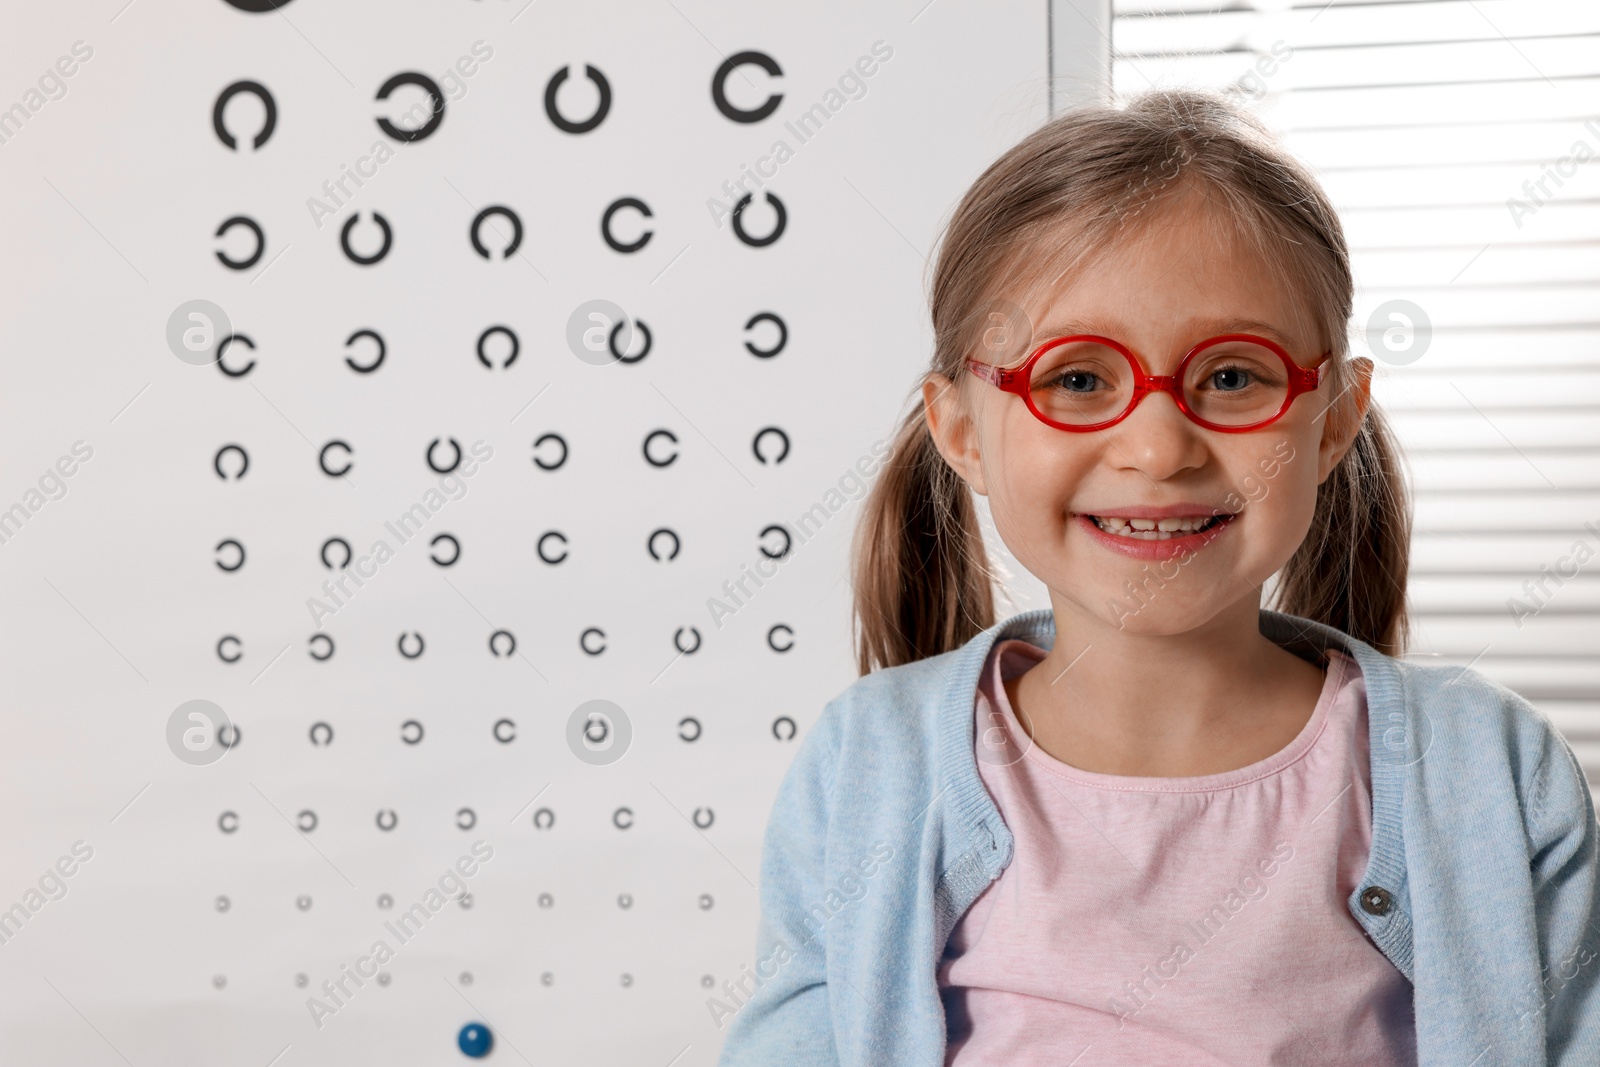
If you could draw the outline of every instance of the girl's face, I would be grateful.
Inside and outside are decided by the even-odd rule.
[[[1244,597],[1259,605],[1261,584],[1285,564],[1309,532],[1318,487],[1348,448],[1365,410],[1371,362],[1355,360],[1348,394],[1330,411],[1333,389],[1327,376],[1316,391],[1299,396],[1279,420],[1259,430],[1233,434],[1209,430],[1186,419],[1169,393],[1148,395],[1122,422],[1102,431],[1079,433],[1058,430],[1036,419],[1022,399],[965,373],[957,391],[937,375],[923,387],[931,427],[941,452],[975,491],[988,497],[997,531],[1020,563],[1049,587],[1054,601],[1133,634],[1175,634],[1195,629]],[[1266,336],[1282,345],[1302,368],[1315,365],[1327,347],[1287,279],[1232,236],[1227,223],[1191,195],[1167,203],[1131,239],[1120,241],[1073,275],[1049,297],[1023,307],[1033,331],[1026,353],[1049,337],[1088,332],[1119,340],[1136,354],[1150,374],[1170,375],[1193,344],[1220,333],[1239,332]],[[1197,532],[1134,530],[1164,518],[1214,524]],[[995,354],[974,350],[971,357],[996,363]]]

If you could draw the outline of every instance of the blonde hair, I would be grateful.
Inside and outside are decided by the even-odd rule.
[[[1016,319],[1017,309],[997,294],[1038,290],[1117,238],[1144,209],[1180,194],[1200,195],[1220,208],[1245,239],[1297,287],[1331,357],[1323,381],[1343,417],[1353,417],[1347,328],[1354,298],[1349,256],[1336,211],[1310,171],[1287,151],[1255,117],[1219,95],[1193,90],[1156,90],[1121,105],[1071,109],[1047,123],[998,158],[966,192],[945,228],[929,286],[934,348],[928,373],[963,383],[965,362],[999,314]],[[926,422],[919,383],[857,525],[852,551],[856,651],[861,674],[953,650],[995,622],[994,570],[987,555],[971,489],[938,453]],[[1405,593],[1410,543],[1410,505],[1397,445],[1381,411],[1371,403],[1349,450],[1319,488],[1309,535],[1280,572],[1271,607],[1330,625],[1392,656],[1404,652],[1408,628]]]

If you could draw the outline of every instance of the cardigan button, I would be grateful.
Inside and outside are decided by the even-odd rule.
[[[1360,904],[1364,911],[1375,916],[1381,916],[1387,913],[1392,905],[1392,896],[1387,890],[1377,886],[1370,886],[1361,893]]]

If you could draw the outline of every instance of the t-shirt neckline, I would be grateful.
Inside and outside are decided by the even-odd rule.
[[[1018,645],[1027,646],[1024,654],[1039,661],[1046,653],[1028,641],[1012,638],[998,644],[988,674],[994,691],[994,702],[1001,712],[1010,743],[1023,749],[1022,757],[1050,775],[1076,783],[1106,790],[1169,793],[1208,792],[1238,787],[1282,772],[1309,752],[1326,727],[1332,702],[1345,685],[1355,661],[1338,649],[1327,649],[1328,664],[1322,689],[1310,717],[1294,738],[1284,747],[1258,761],[1229,771],[1197,776],[1125,776],[1085,770],[1060,761],[1035,744],[1017,720],[1004,686],[1002,669],[1006,655]]]

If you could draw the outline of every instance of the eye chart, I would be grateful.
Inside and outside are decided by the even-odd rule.
[[[551,0],[109,0],[29,8],[0,42],[4,382],[0,439],[4,844],[0,851],[0,1062],[11,1064],[434,1064],[466,1061],[712,1065],[754,940],[761,833],[780,777],[823,705],[852,681],[848,535],[930,341],[922,285],[937,227],[982,167],[1046,116],[1052,71],[1045,3],[826,3],[780,7],[671,1],[579,5]]]

